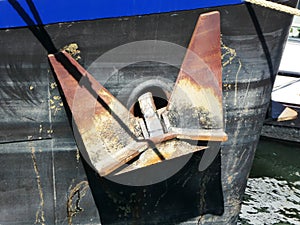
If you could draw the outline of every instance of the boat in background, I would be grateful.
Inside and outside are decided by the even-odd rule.
[[[300,87],[300,77],[297,77],[285,75],[278,75],[277,74],[272,93],[272,100],[270,106],[270,110],[269,115],[266,119],[264,123],[261,135],[264,137],[269,138],[287,141],[300,142],[299,138],[300,132],[300,93],[299,89]]]
[[[296,59],[297,59],[298,53],[300,49],[300,16],[294,16],[293,20],[289,34],[289,37],[283,52],[282,58],[280,64],[279,71],[279,75],[296,76],[300,76],[300,68],[299,64]],[[300,6],[297,7],[300,8]]]
[[[0,2],[0,71],[1,75],[0,138],[0,197],[2,203],[0,207],[0,224],[191,224],[236,224],[245,187],[268,106],[274,81],[289,31],[293,16],[238,0],[208,1],[155,1],[151,2],[128,0],[124,6],[124,1],[63,1],[5,0]],[[120,183],[99,175],[90,165],[83,153],[80,154],[75,141],[76,137],[68,121],[72,117],[52,75],[47,55],[62,50],[67,51],[111,93],[129,108],[135,104],[135,99],[142,93],[149,90],[156,93],[160,99],[167,99],[169,87],[167,80],[174,84],[185,53],[180,47],[187,49],[199,15],[212,11],[219,11],[221,26],[222,79],[224,127],[229,140],[219,145],[207,144],[210,148],[189,155],[183,166],[167,179],[154,184],[134,186]],[[164,54],[159,62],[152,59],[153,53],[161,49]],[[295,7],[297,2],[293,0],[280,0],[276,2]],[[143,49],[138,62],[127,61],[136,55]],[[114,67],[115,60],[124,65],[123,69]],[[160,174],[166,167],[156,166],[156,173]],[[173,64],[165,63],[167,59],[174,59]],[[202,165],[201,159],[211,159]],[[163,107],[166,102],[159,100]],[[178,164],[177,158],[171,163]],[[162,48],[167,43],[168,48]]]
[[[270,113],[264,124],[262,131],[262,136],[264,137],[295,142],[300,142],[299,136],[300,132],[300,66],[297,60],[300,50],[300,16],[295,16],[293,20],[287,43],[284,49],[282,58],[280,64],[278,75],[276,77],[271,97]]]

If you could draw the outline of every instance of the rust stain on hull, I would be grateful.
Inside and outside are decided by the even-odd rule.
[[[36,155],[35,153],[35,149],[33,146],[31,150],[31,155],[33,163],[33,167],[36,175],[37,185],[39,193],[40,201],[39,207],[36,213],[36,219],[34,224],[38,224],[45,225],[45,220],[44,203],[44,195],[41,182],[40,175],[37,163]]]
[[[81,200],[86,194],[89,188],[88,182],[86,181],[82,181],[78,183],[78,184],[71,188],[70,192],[68,196],[67,206],[67,210],[68,224],[71,225],[72,225],[72,221],[74,216],[83,210],[80,206],[80,202]]]

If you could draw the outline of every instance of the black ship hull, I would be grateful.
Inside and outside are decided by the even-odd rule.
[[[244,191],[262,126],[268,107],[273,83],[288,34],[292,16],[249,4],[237,5],[170,13],[112,19],[107,19],[47,25],[45,29],[56,47],[60,49],[72,43],[79,45],[80,64],[97,72],[97,65],[93,64],[103,54],[119,46],[137,41],[152,40],[164,41],[187,47],[199,14],[214,10],[220,11],[221,20],[221,39],[223,74],[223,97],[225,130],[228,135],[228,141],[222,143],[220,151],[211,165],[204,172],[199,172],[198,165],[204,153],[200,152],[194,154],[185,166],[172,177],[153,186],[133,187],[117,184],[99,176],[89,167],[79,155],[68,121],[68,114],[64,109],[47,60],[47,53],[28,28],[2,29],[0,44],[1,113],[0,147],[1,189],[0,224],[98,224],[101,219],[102,224],[194,224],[199,220],[201,224],[236,224]],[[176,67],[154,62],[136,63],[104,81],[106,88],[117,95],[119,90],[138,79],[159,76],[173,80],[178,71]],[[284,1],[291,5],[296,3]]]

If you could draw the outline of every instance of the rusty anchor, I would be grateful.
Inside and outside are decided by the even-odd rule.
[[[125,107],[106,89],[75,60],[64,51],[49,55],[49,60],[56,77],[72,115],[76,130],[75,134],[78,147],[94,168],[101,176],[105,176],[119,169],[118,174],[127,172],[208,148],[184,140],[207,141],[227,141],[227,136],[223,129],[222,90],[221,58],[220,45],[220,20],[218,12],[211,12],[200,15],[196,25],[172,93],[165,108],[156,109],[151,92],[139,97],[138,101],[144,118],[137,118]],[[139,159],[128,165],[120,171],[120,167],[139,155]]]

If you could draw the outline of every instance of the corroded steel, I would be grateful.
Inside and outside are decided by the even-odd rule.
[[[83,155],[87,156],[88,160],[94,168],[102,176],[108,175],[140,154],[140,158],[117,173],[119,174],[137,169],[207,148],[197,144],[197,140],[210,141],[225,141],[227,137],[223,130],[222,96],[221,84],[220,24],[218,12],[203,14],[199,18],[172,94],[167,107],[157,111],[150,93],[140,96],[139,103],[145,119],[135,118],[132,113],[128,110],[106,89],[93,78],[78,62],[65,52],[49,55],[49,59],[64,94],[76,126],[75,133],[76,140]],[[196,140],[195,143],[177,139]]]
[[[220,17],[218,12],[213,12],[200,15],[199,19],[197,23],[190,42],[177,79],[174,89],[171,95],[165,116],[169,121],[169,132],[179,133],[179,137],[184,137],[191,136],[197,139],[223,141],[227,140],[227,136],[223,131],[222,89],[221,55],[220,44]]]
[[[135,129],[138,123],[131,113],[115,98],[69,55],[64,52],[53,55],[49,55],[49,59],[52,66],[63,91],[78,131],[77,139],[81,137],[83,145],[80,150],[85,150],[91,163],[99,173],[101,175],[105,175],[117,168],[139,154],[139,151],[145,150],[148,146],[147,142],[139,142],[139,131]]]
[[[147,130],[148,134],[145,134],[148,136],[149,134],[149,137],[154,137],[159,136],[164,134],[163,126],[162,125],[158,115],[156,111],[156,107],[154,103],[153,97],[151,92],[148,92],[144,94],[138,99],[141,110],[144,116],[145,124],[146,122]]]

